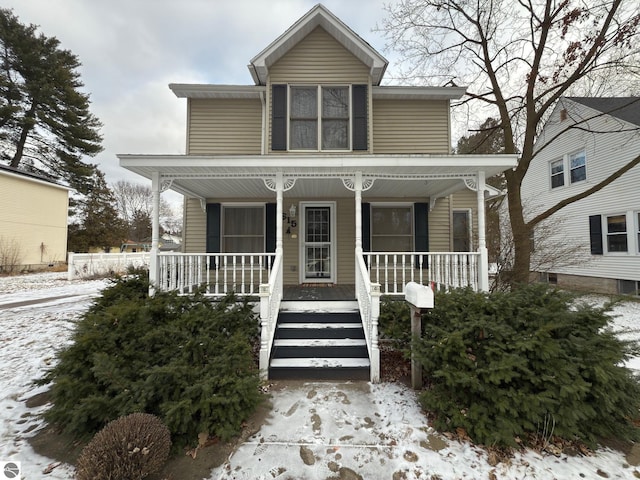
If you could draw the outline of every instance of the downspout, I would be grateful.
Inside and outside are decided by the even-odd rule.
[[[478,267],[478,289],[485,292],[489,290],[488,263],[488,252],[486,244],[485,199],[485,171],[478,171],[477,178],[477,198],[478,220],[478,251],[480,255]]]

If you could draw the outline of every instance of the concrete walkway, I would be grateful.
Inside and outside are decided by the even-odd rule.
[[[382,478],[389,479],[415,478],[425,472],[425,465],[430,465],[430,472],[445,471],[449,474],[456,472],[447,451],[448,441],[428,427],[426,419],[418,407],[414,393],[402,385],[390,384],[373,385],[366,382],[333,383],[329,382],[279,382],[271,386],[273,408],[260,431],[245,442],[233,453],[225,464],[213,472],[211,479],[338,479],[342,480]]]

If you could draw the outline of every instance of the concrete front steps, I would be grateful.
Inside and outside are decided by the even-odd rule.
[[[320,301],[318,302],[283,302],[279,314],[270,361],[269,378],[274,379],[370,380],[370,363],[362,324],[356,302],[346,301],[335,302]]]

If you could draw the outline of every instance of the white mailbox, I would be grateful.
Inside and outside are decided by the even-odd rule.
[[[434,295],[431,288],[415,282],[408,282],[405,288],[405,300],[414,306],[421,309],[426,308],[434,308]]]

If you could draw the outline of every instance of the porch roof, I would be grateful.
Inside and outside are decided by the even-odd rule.
[[[364,181],[363,198],[386,197],[402,198],[417,197],[439,198],[474,184],[479,171],[484,171],[487,178],[515,166],[517,162],[517,155],[426,155],[422,154],[400,155],[348,155],[341,154],[233,155],[154,155],[122,154],[118,156],[122,167],[149,179],[157,172],[162,184],[186,196],[204,199],[209,198],[269,198],[274,196],[268,182],[281,172],[287,185],[286,196],[302,198],[336,198],[353,196],[347,186],[360,172]]]

